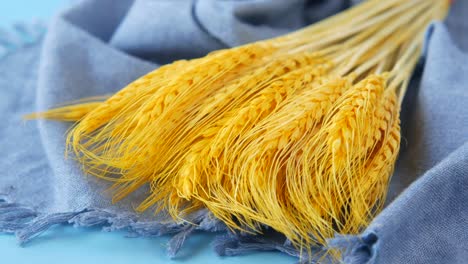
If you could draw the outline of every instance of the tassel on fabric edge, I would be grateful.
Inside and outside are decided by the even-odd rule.
[[[23,246],[46,231],[54,225],[72,225],[77,228],[80,227],[102,227],[102,230],[107,232],[118,231],[123,231],[127,232],[127,237],[147,237],[174,236],[168,243],[167,248],[168,256],[172,258],[176,257],[178,252],[182,247],[186,239],[188,239],[194,230],[201,230],[211,232],[217,232],[226,230],[219,221],[212,217],[208,211],[203,209],[193,214],[192,223],[162,223],[154,221],[139,221],[135,214],[116,214],[105,210],[97,209],[85,209],[73,212],[66,212],[46,214],[39,212],[32,208],[9,201],[6,197],[0,197],[0,233],[11,234],[15,234],[18,239],[19,245]]]
[[[46,30],[46,25],[41,21],[32,21],[34,22],[26,23],[22,22],[13,24],[12,26],[6,29],[4,28],[0,28],[0,59],[8,55],[9,54],[29,45],[37,43],[41,39],[44,34]]]
[[[264,237],[254,236],[247,234],[233,233],[220,221],[212,216],[206,209],[202,209],[192,215],[193,224],[185,223],[179,224],[175,223],[163,224],[155,221],[147,222],[138,220],[136,214],[116,214],[108,211],[97,209],[86,209],[75,212],[44,214],[26,206],[11,202],[5,198],[0,198],[0,233],[15,234],[21,247],[25,245],[55,225],[71,225],[76,228],[101,227],[104,232],[123,231],[127,232],[127,237],[149,237],[172,236],[167,245],[167,253],[171,260],[175,258],[187,239],[197,230],[209,232],[225,232],[215,237],[212,243],[213,250],[220,256],[235,256],[248,254],[257,251],[278,251],[299,259],[299,263],[313,263],[318,260],[324,261],[326,249],[322,248],[315,248],[311,251],[316,253],[309,256],[306,250],[301,253],[286,238],[281,236],[274,238],[270,236]],[[355,241],[353,240],[337,238],[332,241],[330,245],[346,252],[346,246],[343,241]]]

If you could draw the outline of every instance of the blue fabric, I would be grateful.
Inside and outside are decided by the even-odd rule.
[[[145,0],[88,0],[79,2],[55,17],[48,27],[48,32],[43,40],[18,52],[11,52],[7,44],[12,38],[0,37],[0,47],[9,52],[0,62],[0,146],[3,156],[0,160],[0,170],[4,173],[0,179],[0,232],[16,233],[21,242],[25,243],[54,224],[70,223],[79,226],[103,226],[107,230],[127,230],[132,236],[155,236],[166,234],[174,235],[168,246],[169,255],[174,256],[194,229],[223,232],[214,242],[214,249],[221,255],[235,255],[261,250],[278,250],[294,256],[300,255],[284,238],[274,233],[261,237],[226,233],[225,227],[203,209],[191,217],[198,227],[174,223],[161,225],[152,215],[134,215],[132,206],[143,198],[147,190],[143,189],[116,205],[111,205],[105,191],[109,184],[84,175],[74,161],[64,159],[64,136],[69,124],[48,121],[26,122],[21,120],[21,115],[37,110],[43,110],[64,102],[89,96],[107,94],[117,91],[133,80],[161,65],[175,59],[201,56],[213,50],[237,45],[286,33],[350,6],[352,1],[258,0],[201,0],[197,1]],[[405,100],[402,116],[403,126],[403,145],[392,183],[387,207],[359,237],[336,237],[330,241],[330,245],[342,249],[344,263],[462,263],[468,259],[468,159],[468,92],[466,87],[468,83],[468,36],[468,22],[463,16],[468,13],[468,1],[458,0],[454,5],[447,21],[435,24],[428,39],[424,66],[416,76]]]

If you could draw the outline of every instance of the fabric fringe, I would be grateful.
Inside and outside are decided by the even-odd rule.
[[[298,251],[286,239],[282,242],[271,239],[264,238],[257,236],[247,236],[237,235],[232,233],[228,233],[216,237],[213,243],[214,249],[218,255],[223,256],[232,256],[245,255],[253,252],[264,251],[279,251],[294,257],[299,257],[300,255]]]
[[[298,263],[336,263],[337,259],[327,254],[328,250],[335,250],[340,253],[340,263],[353,264],[367,264],[374,263],[375,255],[378,248],[378,236],[373,232],[369,232],[359,236],[345,236],[337,234],[333,239],[328,240],[327,248],[316,247],[309,250],[304,249],[302,252],[293,247],[290,241],[280,236],[275,238],[268,234],[260,236],[244,235],[229,233],[217,236],[213,243],[214,249],[219,256],[235,256],[248,254],[261,251],[278,251],[299,259]]]
[[[21,23],[16,23],[12,25],[10,29],[4,29],[0,28],[0,58],[1,58],[17,50],[30,45],[36,43],[41,39],[44,34],[46,30],[46,24],[40,21],[33,21],[35,22]]]
[[[124,215],[120,215],[99,209],[85,209],[80,211],[48,214],[42,214],[33,209],[14,203],[10,202],[5,198],[0,198],[0,233],[4,233],[15,234],[18,239],[20,245],[24,245],[54,225],[58,225],[62,224],[66,225],[71,224],[75,227],[102,227],[103,231],[109,232],[122,230],[127,232],[127,237],[157,237],[165,235],[174,235],[169,242],[167,251],[170,258],[175,258],[178,252],[193,231],[198,230],[213,232],[226,231],[225,227],[220,221],[216,219],[205,209],[198,211],[189,217],[189,221],[194,224],[186,223],[172,223],[148,222],[138,221],[136,215],[132,214]]]
[[[270,229],[265,230],[264,234],[257,236],[239,232],[234,233],[228,230],[225,225],[205,209],[200,210],[191,215],[186,223],[163,223],[152,221],[139,221],[136,214],[118,214],[99,209],[85,209],[80,211],[48,214],[42,214],[33,209],[8,201],[5,197],[0,197],[0,233],[16,234],[20,245],[24,245],[55,225],[72,225],[76,227],[102,227],[103,231],[109,232],[116,231],[127,231],[127,237],[158,237],[166,235],[173,235],[167,245],[167,253],[170,258],[175,258],[187,239],[196,231],[219,232],[224,234],[216,236],[212,244],[216,253],[221,256],[237,256],[262,251],[278,251],[294,257],[299,258],[299,263],[332,263],[334,260],[324,255],[327,249],[318,247],[309,249],[314,254],[308,255],[307,250],[299,251],[282,235]],[[375,233],[370,232],[361,236],[342,236],[338,235],[333,239],[329,240],[329,248],[337,249],[342,252],[343,263],[357,264],[370,263],[374,256],[378,239]]]

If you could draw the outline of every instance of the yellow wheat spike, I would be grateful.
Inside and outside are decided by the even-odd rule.
[[[371,209],[377,212],[381,210],[385,201],[388,186],[399,150],[400,146],[400,123],[399,116],[396,112],[392,125],[387,132],[388,134],[383,145],[372,161],[370,163],[368,167],[366,176],[369,181],[364,184],[361,189],[368,192],[364,192],[366,200],[366,203],[360,205],[364,208],[361,210],[367,210]],[[370,221],[375,212],[369,210],[368,221]],[[375,185],[370,185],[372,181]]]
[[[332,156],[333,169],[337,171],[343,168],[350,167],[355,157],[359,158],[362,153],[368,151],[375,143],[372,139],[375,133],[377,122],[375,113],[380,108],[379,103],[385,87],[386,82],[386,78],[382,76],[372,75],[357,84],[344,95],[342,101],[337,103],[334,109],[330,113],[330,120],[325,122],[324,126],[328,127],[327,146]]]
[[[348,205],[352,191],[354,180],[361,178],[363,162],[368,149],[375,145],[373,138],[375,128],[378,124],[375,117],[376,110],[380,107],[381,97],[386,84],[386,78],[382,76],[371,75],[356,84],[344,94],[327,114],[320,130],[303,148],[299,162],[288,165],[288,171],[291,171],[291,177],[300,177],[290,182],[297,185],[292,190],[302,187],[298,183],[304,184],[301,180],[314,175],[312,182],[306,185],[312,188],[302,188],[305,192],[318,194],[317,202],[323,207],[323,212],[332,223],[335,228],[321,231],[328,235],[335,230],[345,233],[350,232],[349,227],[358,227],[348,221],[350,211]]]
[[[375,213],[381,210],[385,199],[389,178],[393,170],[393,166],[397,156],[400,144],[399,109],[397,102],[397,97],[394,90],[389,89],[384,92],[384,98],[377,115],[378,123],[377,129],[373,137],[377,142],[375,148],[369,149],[365,159],[365,163],[362,169],[363,179],[358,182],[353,182],[354,187],[351,191],[354,198],[348,202],[353,210],[349,216],[349,220],[353,226],[360,227],[366,226],[370,221]],[[358,232],[360,228],[353,228],[351,232]]]

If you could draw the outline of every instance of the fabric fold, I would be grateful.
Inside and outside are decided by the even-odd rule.
[[[219,43],[203,30],[198,24],[193,12],[194,1],[181,1],[175,4],[174,1],[167,0],[163,1],[142,1],[140,0],[135,2],[128,12],[127,16],[123,19],[109,43],[118,49],[138,57],[157,62],[161,64],[169,63],[175,60],[199,57],[206,55],[208,52],[219,49],[226,48],[226,46]]]

